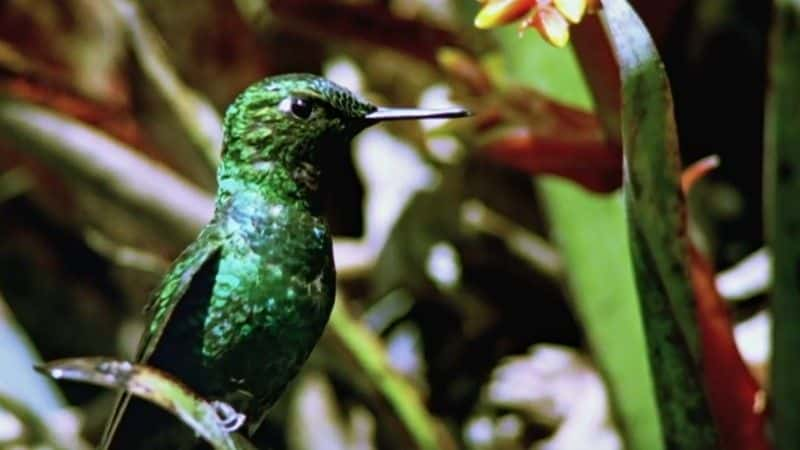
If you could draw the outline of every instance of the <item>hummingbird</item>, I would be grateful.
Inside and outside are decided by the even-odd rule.
[[[464,117],[470,113],[458,107],[433,110],[377,107],[327,79],[309,74],[287,74],[264,79],[246,88],[227,109],[223,123],[223,144],[213,218],[173,263],[146,307],[147,323],[135,356],[135,363],[153,366],[174,376],[203,397],[228,404],[246,416],[245,429],[251,436],[306,360],[320,338],[331,312],[335,294],[335,272],[331,236],[326,223],[319,184],[325,156],[347,146],[355,134],[376,123],[392,120]],[[113,450],[203,448],[204,444],[186,427],[160,408],[122,393],[106,425],[100,448]]]

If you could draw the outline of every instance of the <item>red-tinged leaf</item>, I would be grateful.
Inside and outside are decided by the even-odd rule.
[[[554,101],[536,91],[518,86],[503,88],[494,85],[479,63],[466,53],[458,49],[448,48],[440,51],[438,57],[440,67],[455,81],[465,85],[469,93],[468,98],[461,100],[477,113],[469,125],[478,135],[478,148],[490,159],[526,173],[556,175],[570,179],[595,192],[611,192],[621,186],[622,172],[622,156],[619,130],[615,128],[611,140],[606,136],[595,115]],[[606,55],[613,70],[618,70],[606,42]],[[606,39],[600,28],[600,39]],[[618,118],[619,110],[618,105],[614,110]],[[618,93],[619,81],[615,81]]]
[[[700,337],[704,382],[714,420],[720,432],[720,442],[723,450],[766,450],[770,448],[765,431],[766,422],[764,414],[765,394],[739,353],[733,333],[733,325],[727,305],[716,288],[715,273],[710,261],[690,241],[689,250],[692,285],[696,301],[696,312]],[[693,163],[682,172],[681,184],[684,195],[688,195],[695,183],[719,165],[719,158],[714,154]]]
[[[30,103],[0,97],[0,135],[7,136],[18,149],[34,155],[44,156],[50,165],[69,176],[76,177],[89,186],[96,186],[98,190],[118,203],[156,218],[166,234],[176,238],[194,237],[199,226],[207,223],[213,210],[213,200],[195,185],[162,165],[143,156],[117,140],[84,123]],[[171,192],[170,196],[164,196],[162,192]]]
[[[711,171],[719,166],[720,161],[718,155],[711,155],[693,163],[683,171],[681,178],[681,189],[686,197],[694,184]]]
[[[618,66],[614,58],[611,46],[597,15],[588,15],[578,24],[571,27],[571,40],[577,58],[590,89],[598,118],[604,129],[609,143],[621,149],[620,121],[621,107],[621,92]],[[678,10],[687,0],[663,0],[655,2],[651,1],[638,0],[633,2],[638,13],[647,26],[656,43],[661,43]],[[589,1],[588,9],[591,11],[599,7],[599,0]]]
[[[11,45],[28,59],[35,61],[39,68],[60,77],[66,77],[70,70],[62,55],[57,54],[60,47],[52,44],[53,36],[66,34],[68,31],[63,24],[67,21],[62,17],[58,17],[62,11],[52,5],[41,4],[39,8],[29,7],[18,2],[1,2],[0,7],[0,39]],[[56,16],[56,20],[45,21],[45,17],[50,14]],[[48,29],[44,26],[48,24]]]
[[[513,88],[501,93],[499,104],[481,105],[472,109],[479,111],[472,124],[479,133],[477,141],[478,149],[491,159],[521,171],[533,174],[551,174],[568,178],[593,191],[600,192],[610,192],[620,187],[622,176],[622,155],[618,147],[608,144],[599,123],[594,115],[556,102],[533,90],[522,88]]]
[[[572,44],[590,90],[595,106],[597,117],[604,130],[607,142],[621,154],[622,150],[622,143],[620,123],[621,105],[621,89],[618,65],[614,57],[612,49],[598,16],[588,16],[579,24],[573,27],[572,34]]]
[[[621,155],[607,145],[601,137],[582,140],[572,138],[568,135],[554,133],[546,135],[536,134],[534,130],[524,127],[514,127],[500,132],[500,136],[489,141],[480,147],[491,159],[527,173],[558,175],[572,180],[593,191],[600,192],[609,192],[619,188],[621,177]]]
[[[770,448],[765,432],[764,393],[739,354],[733,335],[731,318],[726,304],[717,291],[715,285],[715,274],[711,264],[693,244],[689,249],[693,289],[695,294],[699,332],[701,341],[703,372],[705,387],[708,396],[713,417],[719,431],[721,447],[725,450],[766,450]]]

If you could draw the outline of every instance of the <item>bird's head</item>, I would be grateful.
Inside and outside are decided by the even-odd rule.
[[[304,184],[314,187],[324,152],[331,152],[345,144],[360,131],[373,124],[388,120],[463,117],[469,113],[461,108],[434,110],[403,108],[382,108],[362,100],[346,89],[324,78],[308,74],[288,74],[265,79],[252,85],[242,92],[227,110],[225,118],[222,178],[229,172],[239,172],[231,175],[257,177],[278,171],[296,182],[301,189]]]

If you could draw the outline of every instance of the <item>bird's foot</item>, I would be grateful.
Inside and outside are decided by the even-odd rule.
[[[237,431],[244,423],[246,419],[246,415],[236,411],[230,404],[220,401],[212,401],[211,404],[214,408],[220,423],[224,430],[230,433]]]

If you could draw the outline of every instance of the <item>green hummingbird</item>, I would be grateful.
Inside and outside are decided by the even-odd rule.
[[[147,306],[148,321],[134,361],[153,366],[173,375],[204,397],[227,403],[246,416],[246,431],[251,435],[312,352],[328,320],[335,296],[335,273],[331,237],[323,215],[319,182],[323,157],[344,147],[359,131],[379,122],[389,120],[463,117],[469,113],[460,108],[434,110],[378,107],[355,96],[351,92],[322,77],[306,74],[289,74],[265,79],[248,87],[230,105],[225,115],[222,157],[217,176],[218,185],[214,216],[173,264]],[[192,448],[200,444],[188,428],[157,407],[123,393],[110,416],[100,449],[171,449]]]

